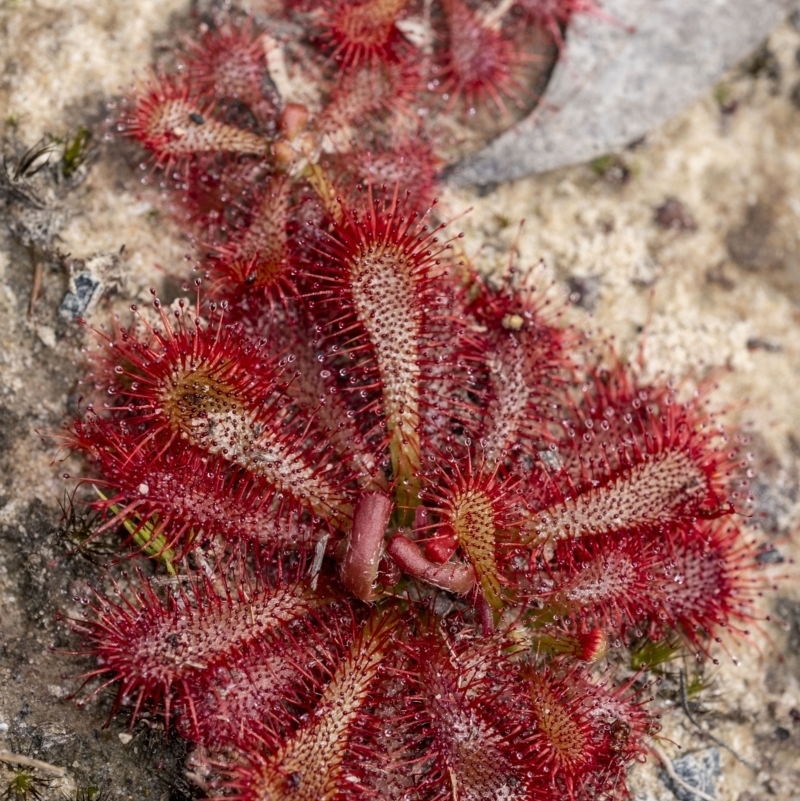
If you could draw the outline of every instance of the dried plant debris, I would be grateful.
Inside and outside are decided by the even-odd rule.
[[[51,252],[56,238],[68,219],[68,213],[64,204],[65,197],[85,180],[92,163],[97,156],[89,130],[82,127],[75,135],[66,139],[47,137],[25,150],[17,143],[6,144],[0,171],[0,198],[4,203],[7,222],[14,237],[24,246],[35,246],[47,253]]]

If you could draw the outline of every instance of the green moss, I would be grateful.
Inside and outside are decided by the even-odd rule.
[[[631,650],[631,668],[637,671],[647,669],[658,671],[658,667],[672,660],[679,652],[679,645],[667,639],[654,641],[642,640]]]
[[[0,797],[6,801],[27,801],[41,799],[42,795],[40,791],[48,786],[47,781],[36,776],[31,772],[26,769],[13,769],[11,778],[8,782],[5,790]]]
[[[124,527],[144,556],[161,561],[170,576],[176,575],[174,564],[176,557],[175,551],[167,546],[167,540],[163,533],[156,534],[158,527],[158,517],[155,516],[148,520],[143,522],[138,515],[134,514],[122,521]],[[121,511],[120,507],[112,504],[108,507],[112,513],[116,515]],[[102,500],[108,500],[106,496],[95,487],[95,491]]]
[[[63,177],[68,179],[78,169],[85,160],[92,134],[87,128],[82,126],[72,138],[65,140],[61,166]]]
[[[599,176],[604,176],[607,171],[612,167],[615,161],[615,156],[608,154],[596,158],[591,161],[590,164],[591,169]]]
[[[721,108],[727,107],[732,98],[732,92],[730,87],[725,84],[720,84],[714,88],[713,97],[718,106]]]

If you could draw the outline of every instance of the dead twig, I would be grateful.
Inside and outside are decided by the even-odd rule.
[[[0,750],[0,762],[5,762],[35,769],[45,772],[58,777],[66,777],[67,773],[66,769],[51,764],[43,761],[2,750]]]
[[[29,302],[28,313],[28,318],[32,318],[34,314],[36,304],[41,290],[43,274],[43,266],[40,260],[36,259],[35,245],[31,243],[29,249],[30,258],[33,269],[33,279]]]
[[[671,760],[661,748],[652,740],[648,746],[653,753],[658,758],[667,774],[676,785],[691,793],[703,801],[717,801],[716,798],[689,784],[677,774]]]

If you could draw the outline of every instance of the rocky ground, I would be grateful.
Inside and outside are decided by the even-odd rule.
[[[774,32],[760,49],[680,115],[616,156],[481,190],[450,187],[443,198],[444,217],[474,208],[458,220],[470,256],[486,271],[503,271],[515,243],[520,270],[542,263],[543,280],[554,280],[568,298],[568,319],[598,336],[613,337],[621,355],[641,362],[644,374],[717,381],[716,402],[732,426],[748,429],[753,458],[754,534],[774,547],[764,555],[779,588],[766,594],[761,612],[774,618],[754,626],[749,641],[718,652],[720,664],[704,670],[701,691],[682,699],[680,672],[694,678],[694,665],[671,665],[658,692],[665,735],[660,745],[682,777],[723,801],[800,798],[800,645],[800,592],[796,569],[800,451],[800,31],[789,21]],[[182,745],[140,725],[129,733],[123,717],[105,724],[111,700],[104,697],[80,710],[67,699],[84,664],[57,651],[74,645],[56,619],[59,608],[78,615],[97,567],[86,556],[70,555],[60,503],[79,465],[59,461],[53,435],[76,403],[84,332],[73,320],[79,310],[100,326],[114,309],[145,298],[150,285],[169,296],[179,285],[189,247],[161,211],[156,193],[141,185],[140,154],[127,143],[103,139],[110,103],[164,46],[189,12],[189,1],[6,0],[0,7],[0,118],[7,184],[21,155],[46,134],[73,141],[82,127],[92,132],[94,155],[66,181],[47,166],[21,188],[43,201],[32,211],[16,196],[0,229],[0,750],[45,762],[57,771],[37,770],[42,798],[97,798],[96,787],[110,798],[184,798],[192,792],[184,777]],[[631,774],[635,798],[662,801],[691,798],[650,760]],[[0,764],[0,798],[12,773]],[[36,242],[52,240],[50,257]]]

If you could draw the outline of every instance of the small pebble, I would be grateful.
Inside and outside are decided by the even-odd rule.
[[[690,232],[697,230],[697,224],[695,218],[683,203],[677,197],[668,197],[655,211],[654,220],[657,225],[663,229]]]
[[[781,726],[777,726],[774,732],[775,738],[782,742],[785,741],[791,737],[791,732],[787,729]]]

